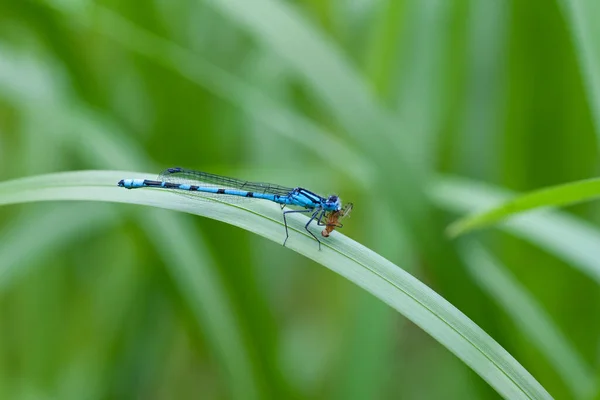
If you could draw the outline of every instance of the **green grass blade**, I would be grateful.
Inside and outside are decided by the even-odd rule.
[[[394,311],[366,293],[357,296],[353,296],[354,300],[351,321],[348,325],[348,332],[343,339],[342,344],[346,349],[340,362],[339,374],[332,383],[333,390],[329,397],[333,400],[362,399],[373,399],[382,398],[382,389],[385,385],[389,372],[398,361],[395,357],[398,338],[406,324],[400,324],[395,317]],[[370,343],[366,347],[364,343]]]
[[[600,197],[600,179],[594,178],[546,188],[528,193],[511,200],[484,212],[478,212],[452,223],[448,228],[448,233],[452,236],[457,236],[478,228],[490,225],[515,214],[538,208],[553,206],[562,206],[593,199]]]
[[[461,245],[461,253],[469,272],[478,283],[506,312],[520,329],[549,361],[565,382],[575,398],[584,399],[590,398],[596,392],[595,378],[593,372],[584,361],[555,324],[548,314],[531,294],[496,260],[481,246],[472,240]]]
[[[240,78],[211,63],[205,58],[154,34],[136,25],[122,16],[99,5],[95,6],[95,12],[98,17],[93,25],[90,20],[89,10],[76,10],[65,8],[63,4],[52,4],[59,10],[89,29],[113,39],[125,49],[147,57],[151,60],[177,73],[199,86],[240,108],[248,117],[269,127],[268,134],[278,135],[315,153],[333,168],[361,182],[368,182],[372,168],[359,153],[337,138],[332,133],[290,107],[271,98],[262,91]],[[2,53],[8,54],[5,71],[0,68],[0,84],[12,93],[10,97],[29,104],[32,96],[41,97],[39,91],[46,95],[54,96],[57,90],[36,90],[50,85],[44,79],[43,70],[48,66],[40,66],[35,61],[2,47]],[[31,84],[32,72],[36,79],[32,87],[25,90],[16,87],[16,81]],[[54,101],[49,101],[48,107],[62,108]],[[84,121],[82,115],[81,121],[88,125],[94,125],[88,121]],[[120,141],[119,135],[110,136]]]
[[[336,232],[324,243],[322,251],[318,251],[315,241],[302,229],[307,217],[290,218],[290,236],[288,247],[318,262],[368,291],[398,311],[423,329],[466,363],[504,397],[514,399],[550,399],[550,395],[512,356],[467,317],[425,285],[397,266],[361,245]],[[137,173],[113,171],[81,171],[75,172],[45,175],[0,183],[0,205],[38,201],[69,200],[104,201],[145,205],[186,212],[219,220],[242,228],[279,243],[283,240],[283,229],[279,207],[274,204],[258,203],[246,209],[225,203],[207,201],[201,202],[166,191],[156,190],[125,190],[116,186],[118,180],[125,177],[135,178],[153,176]]]
[[[291,4],[270,0],[256,0],[251,3],[243,0],[211,0],[206,3],[217,9],[263,44],[266,49],[277,55],[296,76],[301,79],[320,102],[325,110],[343,129],[339,132],[344,134],[368,156],[378,171],[376,177],[379,185],[393,180],[397,185],[389,186],[389,198],[404,198],[404,207],[393,211],[402,214],[413,230],[421,235],[418,219],[427,213],[427,204],[423,199],[422,176],[427,172],[424,168],[426,155],[421,149],[415,149],[419,135],[412,135],[408,132],[402,132],[403,125],[395,116],[382,106],[350,60],[338,46]],[[389,168],[390,162],[394,163],[395,169]]]
[[[198,327],[206,333],[218,354],[222,357],[222,364],[234,399],[258,398],[255,371],[241,340],[236,318],[232,313],[229,301],[218,280],[206,251],[202,251],[202,240],[196,232],[176,217],[166,218],[151,213],[142,219],[144,227],[153,238],[159,240],[155,247],[167,264],[185,299],[197,320]],[[63,179],[64,174],[47,175],[38,179],[27,178],[0,185],[0,204],[8,204],[44,200],[66,200],[71,199],[94,200],[94,193],[98,194],[106,189],[98,191],[98,182],[104,181],[105,185],[117,189],[118,176],[136,176],[125,173],[112,174],[112,179],[108,179],[92,174],[86,178],[86,174],[70,174],[72,179]],[[164,243],[169,243],[174,238],[178,239],[178,253],[174,254],[164,247]],[[62,197],[56,188],[61,186],[67,197]],[[207,313],[206,305],[211,305],[211,312]],[[51,194],[43,195],[44,191],[51,191],[56,197]],[[39,188],[38,193],[31,188]],[[211,314],[217,312],[218,318]]]
[[[30,121],[40,121],[47,135],[53,135],[54,140],[70,145],[89,163],[99,166],[116,164],[121,166],[148,165],[152,164],[139,145],[132,141],[132,135],[125,132],[111,120],[75,101],[71,102],[59,96],[66,91],[47,76],[43,65],[37,63],[30,57],[3,48],[2,54],[7,56],[4,63],[0,63],[0,86],[6,95],[26,112]],[[239,319],[233,313],[229,303],[228,294],[218,276],[210,272],[203,272],[203,282],[196,282],[194,272],[215,264],[207,252],[198,251],[204,241],[197,232],[175,217],[159,223],[156,219],[148,218],[142,225],[150,237],[154,238],[167,231],[185,233],[185,239],[181,239],[178,244],[179,254],[196,254],[190,258],[169,257],[164,245],[168,240],[156,244],[156,250],[163,258],[178,287],[194,316],[197,328],[206,335],[213,349],[233,398],[260,398],[257,370],[243,342]],[[206,313],[202,305],[219,303],[223,318],[214,318]],[[60,182],[49,181],[44,183],[52,185]],[[205,285],[210,286],[211,290],[202,290]],[[30,82],[32,76],[34,84],[29,88]]]
[[[596,22],[600,16],[600,3],[595,0],[559,0],[558,4],[562,7],[563,13],[572,33],[576,51],[583,77],[587,94],[595,125],[598,146],[600,146],[600,25]]]
[[[251,3],[243,0],[209,0],[209,4],[234,21],[263,43],[283,60],[321,99],[348,132],[356,134],[359,139],[368,131],[377,134],[382,133],[380,128],[390,121],[380,107],[367,85],[338,46],[310,21],[302,16],[292,4],[271,0],[256,0]]]
[[[499,224],[499,228],[533,243],[567,262],[571,266],[579,270],[600,284],[600,260],[597,256],[597,249],[600,242],[600,232],[597,227],[577,218],[561,212],[548,210],[542,213],[532,213],[519,216]],[[429,194],[433,201],[441,208],[458,213],[466,213],[473,210],[489,208],[514,196],[511,192],[488,185],[466,179],[447,176],[439,178],[430,188]]]
[[[200,57],[168,40],[163,39],[139,27],[115,13],[100,6],[92,7],[98,15],[94,25],[88,23],[92,19],[85,9],[72,9],[65,7],[59,2],[49,1],[54,7],[85,26],[109,36],[130,50],[147,56],[158,63],[179,72],[183,76],[241,107],[248,115],[263,122],[275,132],[304,146],[308,146],[328,163],[363,182],[367,181],[366,176],[378,168],[381,172],[374,175],[382,182],[393,180],[399,182],[390,197],[403,197],[405,207],[394,212],[403,212],[408,220],[418,228],[418,216],[425,213],[426,205],[417,175],[422,163],[415,162],[420,153],[410,150],[412,140],[405,135],[397,135],[398,124],[391,121],[390,114],[382,109],[360,77],[337,48],[327,41],[318,41],[320,32],[306,20],[282,3],[266,3],[240,4],[240,10],[222,10],[220,2],[214,5],[263,40],[266,32],[254,24],[263,20],[259,8],[270,4],[269,12],[279,16],[283,14],[285,23],[295,28],[284,30],[289,42],[301,45],[305,55],[288,54],[288,49],[279,47],[282,42],[272,43],[270,49],[282,59],[317,92],[326,97],[325,102],[331,102],[333,113],[346,123],[345,116],[353,116],[345,128],[359,142],[362,153],[369,151],[372,157],[386,165],[364,162],[364,157],[355,157],[356,151],[335,139],[312,121],[288,107],[282,106],[242,80],[210,64]],[[397,146],[382,145],[364,132],[379,133],[386,137],[381,140],[399,142]],[[393,160],[395,164],[414,164],[414,168],[402,167],[392,170],[382,161],[386,159]],[[353,162],[337,163],[331,155],[334,147],[341,150],[340,157]],[[310,65],[290,63],[288,56],[313,61]],[[348,85],[330,85],[338,77]],[[334,70],[322,75],[322,67],[329,71],[329,65]],[[310,40],[308,45],[301,44],[304,39]],[[322,51],[326,53],[322,61],[319,55]],[[323,93],[323,87],[328,94]]]
[[[382,3],[375,19],[367,48],[367,55],[365,58],[365,67],[366,73],[370,80],[372,85],[382,98],[389,94],[391,86],[390,83],[394,81],[395,68],[397,67],[396,61],[398,49],[398,39],[403,28],[403,15],[406,11],[406,3],[401,1],[390,0]]]
[[[258,387],[244,342],[240,337],[239,318],[232,314],[234,309],[231,299],[223,290],[221,286],[213,284],[220,281],[215,263],[209,255],[210,251],[200,233],[183,216],[156,212],[150,213],[136,213],[155,248],[163,260],[196,319],[204,334],[209,336],[209,342],[217,346],[217,350],[227,362],[220,365],[234,399],[260,399],[264,396]],[[208,327],[206,321],[212,321]],[[221,329],[226,326],[230,329]]]
[[[68,206],[61,205],[44,212],[39,208],[22,216],[11,223],[10,227],[3,230],[0,245],[0,293],[10,287],[15,279],[29,273],[37,260],[44,257],[48,253],[62,247],[66,247],[76,237],[80,238],[85,234],[93,234],[93,232],[109,228],[117,223],[117,216],[108,207],[103,205],[91,208],[85,205]]]

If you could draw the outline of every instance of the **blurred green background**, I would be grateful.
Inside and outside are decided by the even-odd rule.
[[[472,319],[515,357],[556,398],[595,398],[600,356],[599,290],[600,248],[599,236],[600,208],[596,202],[570,207],[554,232],[542,229],[528,235],[492,229],[470,235],[471,242],[450,240],[443,233],[448,223],[481,204],[478,199],[504,190],[523,191],[597,175],[600,131],[600,60],[599,8],[593,1],[361,0],[247,0],[165,1],[8,0],[0,2],[0,180],[68,170],[101,169],[157,173],[165,167],[180,166],[243,178],[309,188],[323,194],[335,192],[356,205],[342,232],[414,274]],[[461,361],[402,316],[350,282],[277,243],[213,220],[137,206],[95,203],[42,203],[0,208],[0,397],[5,399],[94,398],[451,399],[498,398],[497,394]],[[512,289],[537,305],[532,314],[551,322],[559,335],[545,347],[543,325],[524,315],[520,303],[506,305]],[[481,243],[504,279],[490,279],[467,250]],[[560,347],[566,348],[583,373],[564,372]],[[583,249],[570,222],[582,225],[591,244]]]

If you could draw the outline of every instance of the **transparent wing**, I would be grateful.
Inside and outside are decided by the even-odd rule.
[[[173,183],[187,184],[222,189],[229,189],[242,190],[257,193],[287,196],[293,189],[274,184],[253,182],[245,181],[233,178],[192,170],[177,167],[167,169],[161,172],[158,177],[158,180]],[[219,199],[234,203],[251,202],[259,199],[247,197],[236,196],[221,194],[206,193],[195,191],[177,191],[177,193],[196,198],[200,198]]]

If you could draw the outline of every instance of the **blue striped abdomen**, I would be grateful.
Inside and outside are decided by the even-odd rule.
[[[173,189],[180,191],[205,193],[214,196],[209,196],[213,198],[218,198],[218,195],[232,196],[242,198],[252,199],[250,198],[269,200],[281,204],[292,204],[287,196],[278,195],[266,193],[260,193],[234,189],[226,189],[215,187],[189,184],[185,183],[178,183],[140,179],[124,179],[118,182],[118,186],[124,187],[128,189],[143,188],[143,187]]]

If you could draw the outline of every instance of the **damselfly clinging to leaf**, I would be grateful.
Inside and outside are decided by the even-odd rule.
[[[286,237],[283,243],[285,245],[289,236],[286,215],[293,213],[303,213],[310,214],[310,218],[305,227],[306,231],[316,240],[321,248],[321,242],[308,228],[312,221],[316,220],[318,226],[325,226],[326,237],[337,227],[341,227],[338,220],[349,212],[352,207],[351,203],[342,206],[340,198],[335,195],[324,197],[301,187],[289,188],[273,184],[250,182],[177,167],[167,169],[160,174],[157,180],[135,179],[123,179],[118,182],[118,186],[130,189],[147,187],[154,188],[172,189],[178,192],[201,197],[216,199],[220,198],[228,202],[237,202],[241,200],[258,199],[268,200],[280,204],[283,210],[286,206],[302,208],[298,210],[283,211],[283,218],[286,232]]]

